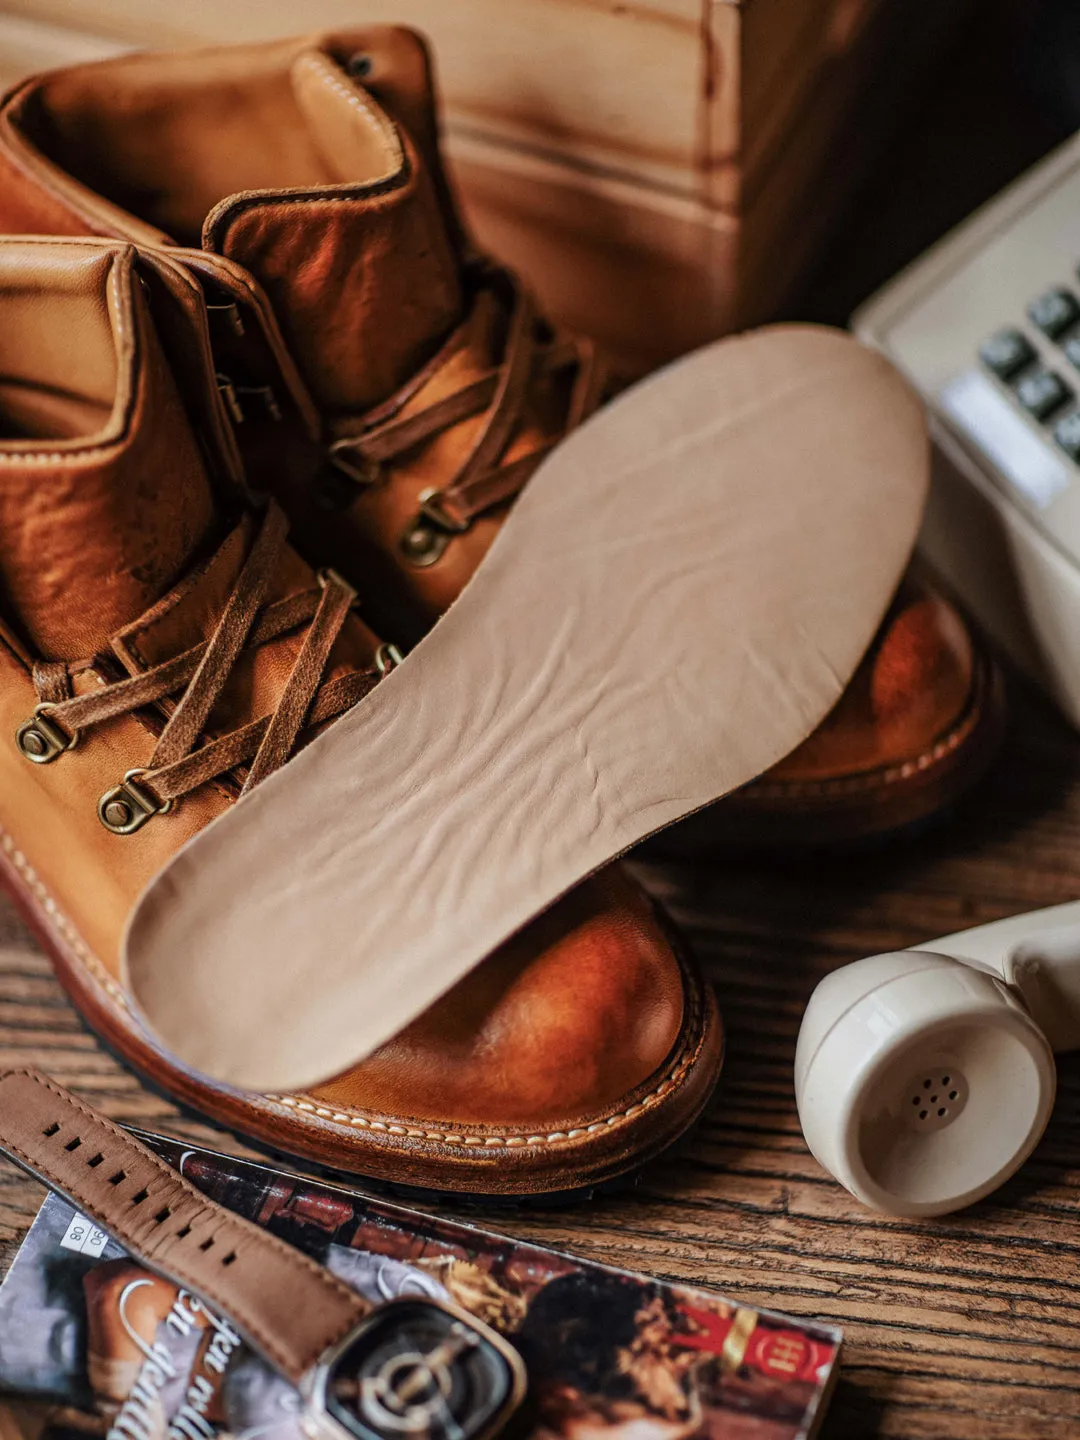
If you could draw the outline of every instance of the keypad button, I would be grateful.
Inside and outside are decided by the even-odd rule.
[[[1028,314],[1033,323],[1051,338],[1057,338],[1080,318],[1080,301],[1069,291],[1059,288],[1051,288],[1031,302],[1028,308]]]
[[[995,333],[981,347],[980,358],[989,369],[1004,380],[1010,379],[1034,360],[1036,356],[1034,348],[1021,331],[1013,328],[1004,328]]]
[[[1017,387],[1016,392],[1020,404],[1039,420],[1045,420],[1069,400],[1073,398],[1073,392],[1055,372],[1039,368],[1023,379]]]
[[[1073,412],[1056,424],[1053,433],[1058,444],[1073,460],[1080,461],[1080,412]]]

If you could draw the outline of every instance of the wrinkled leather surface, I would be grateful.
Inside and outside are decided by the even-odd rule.
[[[74,389],[65,439],[7,438],[0,425],[0,585],[7,645],[0,645],[0,735],[11,737],[37,704],[28,666],[42,658],[73,661],[75,693],[85,693],[106,679],[135,674],[203,639],[220,614],[250,544],[251,526],[239,528],[212,560],[204,552],[218,544],[225,531],[198,443],[153,326],[132,250],[124,245],[27,239],[0,244],[0,316],[24,296],[49,324],[0,327],[2,372],[24,392],[40,387],[58,410]],[[0,818],[107,968],[116,974],[121,927],[139,891],[168,855],[228,804],[236,792],[224,784],[203,787],[162,822],[127,838],[110,835],[96,819],[100,793],[148,759],[156,737],[147,717],[126,716],[90,731],[76,748],[48,767],[29,765],[9,738],[0,748]],[[229,727],[270,710],[301,642],[290,633],[242,660],[210,723]],[[350,621],[330,672],[370,664],[377,641],[358,621]],[[85,415],[83,369],[111,391],[99,432],[73,435]],[[279,597],[311,587],[313,573],[298,557],[287,553],[278,583]]]
[[[357,414],[389,393],[432,353],[461,316],[460,269],[465,243],[439,157],[429,56],[419,37],[398,27],[374,28],[194,54],[128,56],[26,82],[0,112],[0,166],[17,166],[8,198],[0,187],[0,227],[92,230],[153,244],[191,244],[200,234],[209,264],[218,254],[239,261],[270,295],[307,387],[318,398],[329,439],[355,430]],[[311,502],[319,458],[274,441],[256,449],[260,478],[274,480],[310,553],[346,573],[368,593],[372,617],[398,643],[415,643],[459,593],[492,542],[507,507],[481,517],[427,570],[402,563],[399,545],[424,490],[445,480],[473,443],[480,420],[471,418],[404,458],[379,486],[362,494],[347,515],[325,515]],[[346,173],[348,160],[317,137],[353,118],[357,104],[395,124],[401,147],[401,169],[388,177],[389,159]],[[480,315],[462,364],[417,394],[414,406],[433,401],[451,378],[463,384],[497,359],[502,331]],[[372,61],[362,84],[341,72],[321,77],[322,103],[318,114],[296,102],[318,57],[339,67],[358,53]],[[509,459],[552,435],[552,396],[537,387]],[[249,424],[239,437],[250,453],[255,432]]]
[[[336,193],[288,198],[239,198],[219,207],[207,224],[207,246],[257,274],[281,320],[287,337],[315,398],[329,415],[362,411],[399,386],[429,358],[434,340],[452,328],[461,307],[456,261],[430,219],[435,200],[426,173],[413,164],[404,177],[368,196],[340,186]]]
[[[921,406],[889,365],[837,332],[784,326],[709,346],[622,395],[557,448],[526,488],[477,573],[442,621],[374,693],[179,855],[146,892],[127,932],[126,965],[133,991],[153,1027],[186,1062],[229,1083],[264,1089],[314,1083],[371,1053],[558,897],[637,841],[753,778],[795,748],[832,708],[879,625],[914,542],[927,484],[928,446]],[[285,884],[270,862],[281,826],[291,835],[296,859]],[[253,941],[263,957],[262,982],[252,996],[247,972]],[[180,936],[192,984],[173,985]],[[302,1003],[307,1025],[282,1027]]]

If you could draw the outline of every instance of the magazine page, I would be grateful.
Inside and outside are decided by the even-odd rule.
[[[509,1338],[522,1355],[530,1376],[524,1433],[542,1440],[796,1440],[812,1434],[833,1378],[841,1340],[838,1331],[736,1305],[713,1292],[649,1280],[265,1167],[154,1137],[143,1137],[203,1192],[317,1259],[374,1304],[409,1294],[454,1301]],[[64,1440],[86,1432],[113,1440],[213,1440],[222,1435],[257,1440],[302,1440],[300,1395],[247,1347],[226,1318],[130,1258],[120,1246],[56,1195],[48,1196],[0,1289],[0,1396],[16,1397],[20,1440]]]

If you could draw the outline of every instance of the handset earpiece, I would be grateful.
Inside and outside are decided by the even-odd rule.
[[[853,1195],[880,1211],[906,1217],[942,1215],[974,1203],[1009,1178],[1030,1154],[1049,1120],[1057,1083],[1053,1051],[1080,1046],[1080,902],[957,933],[918,949],[873,956],[831,973],[814,990],[801,1027],[796,1056],[796,1095],[804,1136],[813,1154]]]

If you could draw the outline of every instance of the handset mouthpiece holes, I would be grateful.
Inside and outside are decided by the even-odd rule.
[[[902,1113],[909,1126],[919,1132],[928,1133],[948,1127],[962,1113],[968,1098],[968,1088],[964,1076],[954,1068],[917,1072],[903,1093]]]

